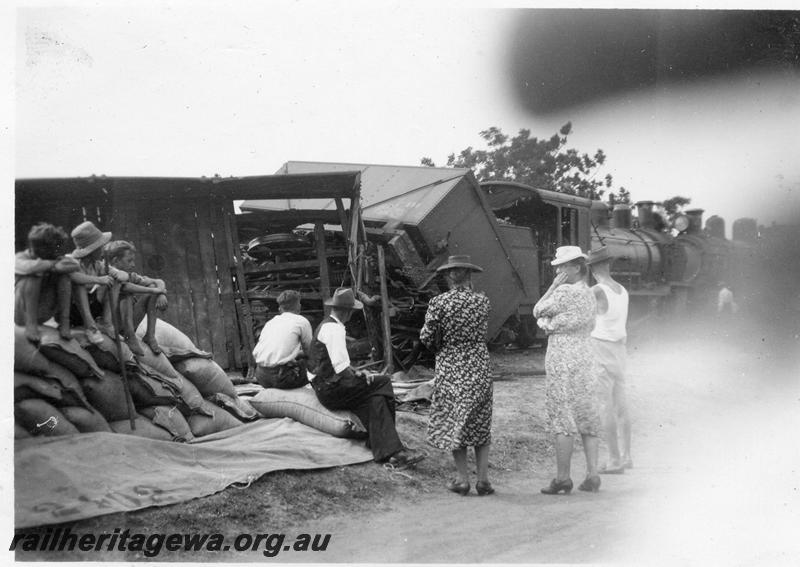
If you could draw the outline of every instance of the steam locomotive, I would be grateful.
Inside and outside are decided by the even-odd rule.
[[[754,279],[757,231],[757,220],[743,217],[732,224],[732,239],[725,239],[725,220],[713,215],[702,225],[703,209],[691,209],[670,218],[651,201],[640,201],[634,204],[637,214],[634,218],[632,206],[619,204],[611,208],[603,202],[542,190],[516,183],[491,181],[480,184],[499,222],[529,227],[534,233],[539,252],[540,294],[555,275],[550,263],[558,246],[575,244],[585,250],[606,246],[614,259],[611,268],[612,276],[629,290],[631,301],[629,326],[633,328],[654,315],[684,315],[689,312],[705,313],[714,307],[716,294],[723,282],[742,291],[748,289]]]

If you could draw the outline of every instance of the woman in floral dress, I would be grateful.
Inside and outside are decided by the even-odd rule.
[[[595,395],[596,370],[589,333],[594,329],[596,304],[593,293],[586,284],[587,269],[585,261],[586,257],[578,246],[564,246],[557,249],[555,259],[550,263],[556,267],[557,274],[550,287],[535,306],[533,312],[538,324],[549,336],[545,360],[547,429],[556,439],[557,476],[541,492],[547,494],[569,493],[573,486],[570,476],[570,469],[574,436],[581,434],[587,465],[587,477],[579,486],[580,490],[596,492],[600,487],[597,465],[601,418]]]
[[[493,494],[494,490],[488,479],[488,462],[491,432],[493,388],[488,369],[489,358],[486,340],[490,304],[486,295],[472,291],[471,273],[483,270],[470,262],[469,255],[451,256],[446,264],[437,269],[445,274],[450,290],[431,300],[420,336],[421,341],[427,346],[436,350],[434,393],[427,434],[428,442],[439,449],[452,451],[458,477],[447,485],[447,489],[465,496],[470,489],[467,465],[467,447],[474,446],[477,474],[476,490],[479,495]]]

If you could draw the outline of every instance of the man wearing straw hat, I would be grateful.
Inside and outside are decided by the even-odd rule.
[[[332,298],[324,302],[332,309],[317,328],[311,346],[308,375],[317,396],[322,405],[331,410],[350,410],[360,419],[368,433],[368,444],[376,462],[388,461],[395,466],[409,466],[425,458],[422,454],[406,449],[400,439],[395,426],[394,394],[390,377],[383,375],[370,375],[357,372],[351,367],[347,349],[345,325],[350,319],[354,311],[364,308],[362,302],[356,300],[352,289],[342,288],[336,290]]]
[[[587,263],[597,283],[592,288],[597,304],[597,310],[594,329],[591,334],[596,360],[600,370],[598,386],[603,407],[603,424],[609,455],[609,462],[599,467],[599,472],[605,474],[623,474],[626,468],[633,468],[630,454],[631,434],[631,427],[626,394],[625,372],[627,355],[626,350],[626,325],[629,301],[627,290],[610,276],[610,268],[613,259],[606,246],[590,251]]]

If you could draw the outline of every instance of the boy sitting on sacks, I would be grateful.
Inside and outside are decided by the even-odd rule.
[[[120,281],[124,282],[120,291],[119,305],[122,327],[121,331],[133,353],[139,355],[145,354],[135,333],[136,329],[147,314],[146,331],[142,340],[156,356],[162,352],[155,338],[155,330],[158,317],[157,311],[165,311],[168,305],[164,280],[146,277],[135,272],[135,247],[130,242],[119,240],[106,244],[103,251],[110,268],[118,271],[121,276]],[[106,327],[111,322],[106,319]]]
[[[87,338],[92,344],[102,344],[103,338],[95,319],[105,314],[109,315],[105,320],[110,319],[110,304],[108,300],[108,289],[121,275],[115,270],[108,268],[102,258],[102,247],[111,240],[112,232],[102,232],[89,220],[75,227],[71,233],[75,249],[70,256],[79,261],[80,269],[70,274],[72,284],[73,306],[70,318],[73,326],[84,325]]]
[[[31,228],[28,234],[28,244],[27,249],[17,253],[15,257],[15,300],[14,321],[16,325],[25,325],[25,337],[33,343],[39,343],[40,337],[37,326],[53,317],[58,321],[60,336],[65,340],[71,340],[69,315],[71,302],[71,283],[69,274],[79,269],[79,262],[65,255],[68,238],[66,232],[60,227],[45,223],[40,223]]]

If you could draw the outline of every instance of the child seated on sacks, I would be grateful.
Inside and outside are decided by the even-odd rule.
[[[33,343],[38,343],[41,339],[37,326],[53,318],[58,321],[60,337],[66,340],[71,339],[69,314],[72,296],[70,274],[79,270],[79,264],[75,259],[65,256],[68,237],[63,229],[47,223],[41,223],[32,227],[27,236],[27,248],[15,255],[15,298],[14,321],[16,325],[24,325],[26,338]]]
[[[158,318],[157,311],[165,311],[168,305],[164,280],[152,278],[136,273],[135,254],[136,249],[129,241],[117,240],[104,245],[104,254],[110,267],[118,271],[122,282],[119,299],[120,320],[123,328],[121,333],[134,354],[145,355],[135,331],[146,315],[147,319],[146,330],[142,340],[155,355],[162,353],[155,336],[155,331]],[[106,319],[106,325],[111,322]]]
[[[108,290],[121,276],[117,271],[109,268],[102,259],[103,246],[111,240],[112,232],[102,232],[89,220],[75,227],[71,233],[75,249],[69,256],[79,261],[79,269],[71,274],[73,304],[70,316],[71,326],[84,326],[88,340],[94,344],[103,344],[103,337],[95,319],[105,315],[104,320],[110,320],[110,304],[108,300]]]

